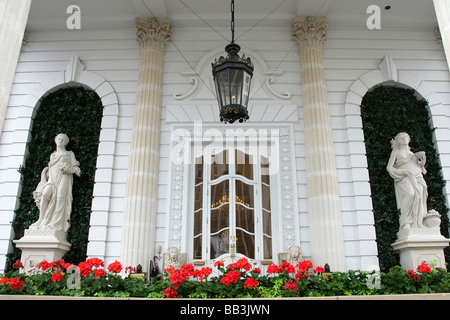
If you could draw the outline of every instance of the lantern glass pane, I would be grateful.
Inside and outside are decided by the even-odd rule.
[[[242,100],[242,104],[243,106],[247,106],[249,97],[249,92],[251,81],[251,76],[249,73],[245,72],[244,75],[243,87]]]
[[[241,69],[230,69],[230,79],[231,99],[231,104],[241,104],[242,79],[243,74],[243,70]]]
[[[229,77],[229,73],[227,68],[216,73],[216,86],[218,94],[218,98],[220,98],[219,102],[222,106],[230,104],[230,94]]]

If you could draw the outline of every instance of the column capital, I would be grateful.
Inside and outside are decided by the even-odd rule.
[[[307,47],[317,47],[322,48],[324,41],[325,43],[326,38],[328,23],[327,17],[313,17],[315,16],[302,17],[296,16],[294,19],[291,29],[292,39],[297,41],[299,49],[300,50]]]
[[[159,19],[153,17],[148,18],[136,18],[135,20],[137,39],[138,42],[142,48],[155,47],[164,50],[166,45],[171,39],[172,33],[172,29],[170,24],[170,20],[168,17]]]

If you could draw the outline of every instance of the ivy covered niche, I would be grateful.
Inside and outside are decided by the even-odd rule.
[[[39,182],[42,169],[47,166],[50,156],[55,149],[54,139],[57,134],[64,133],[69,136],[70,141],[66,148],[73,151],[80,163],[81,177],[74,176],[72,210],[67,238],[71,245],[71,250],[63,257],[66,261],[76,264],[86,259],[86,255],[93,190],[103,107],[100,97],[92,90],[79,86],[61,88],[42,97],[38,103],[32,120],[31,129],[24,165],[20,168],[21,178],[21,189],[18,208],[15,212],[15,216],[12,225],[14,233],[14,239],[20,239],[28,227],[38,219],[39,211],[34,202],[32,194]],[[14,251],[9,255],[5,269],[9,270],[13,262],[20,258],[22,252],[14,246]]]
[[[445,184],[439,159],[435,146],[433,136],[434,130],[431,124],[428,102],[424,99],[418,96],[417,92],[411,89],[389,86],[379,86],[368,92],[364,97],[361,104],[361,112],[370,180],[380,267],[385,272],[390,268],[399,264],[399,254],[393,250],[391,244],[397,240],[396,234],[399,229],[399,219],[400,211],[397,207],[393,181],[386,170],[391,151],[390,141],[400,132],[407,132],[411,138],[410,146],[412,152],[425,151],[427,159],[426,165],[427,173],[424,177],[428,187],[428,210],[435,209],[441,214],[441,234],[448,238],[449,234],[448,230],[449,226],[448,211],[444,190]],[[446,262],[450,262],[450,251],[448,247],[445,251]]]

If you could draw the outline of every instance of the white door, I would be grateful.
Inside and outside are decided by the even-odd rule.
[[[198,265],[212,266],[217,261],[221,261],[226,265],[234,262],[245,256],[255,267],[260,267],[261,261],[272,260],[272,230],[270,200],[270,179],[267,168],[268,160],[256,151],[247,153],[236,148],[229,148],[221,151],[210,150],[197,160],[195,167],[195,199],[193,223],[193,261]]]

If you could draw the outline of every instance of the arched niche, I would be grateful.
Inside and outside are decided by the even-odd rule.
[[[429,119],[429,126],[435,129],[433,138],[436,150],[441,155],[441,163],[443,168],[449,167],[450,163],[447,159],[450,155],[450,151],[445,146],[448,134],[448,121],[450,113],[443,104],[443,99],[440,93],[436,91],[435,82],[425,77],[419,72],[402,73],[397,67],[392,56],[386,55],[379,64],[379,68],[366,73],[359,77],[351,86],[346,96],[345,105],[346,126],[349,150],[348,159],[353,187],[354,196],[352,200],[354,209],[358,235],[356,236],[360,239],[359,255],[369,257],[362,259],[361,270],[372,269],[379,263],[369,256],[379,255],[376,247],[365,245],[368,238],[376,240],[373,213],[372,196],[370,181],[361,113],[361,103],[366,94],[381,86],[394,87],[414,90],[413,95],[419,99],[423,98],[428,101]],[[448,185],[450,178],[446,170],[443,170],[443,176]],[[447,186],[444,192],[448,200],[450,196],[450,190]]]
[[[103,107],[100,97],[93,90],[80,86],[76,86],[74,82],[72,86],[61,86],[56,90],[46,94],[40,99],[35,108],[30,131],[24,163],[20,170],[22,177],[19,205],[12,224],[16,240],[23,236],[23,231],[38,219],[39,211],[34,202],[32,194],[40,180],[42,169],[48,166],[50,156],[55,150],[54,137],[61,133],[67,134],[70,139],[66,150],[73,151],[82,172],[80,176],[74,176],[70,202],[71,210],[69,221],[70,225],[67,235],[67,239],[71,244],[71,250],[63,257],[66,261],[77,263],[86,259],[86,253],[91,213],[92,199],[96,170],[96,166]],[[20,257],[20,252],[15,249],[16,260]],[[53,185],[58,188],[57,182]]]
[[[88,256],[94,256],[102,258],[106,255],[106,245],[109,207],[110,208],[112,177],[113,173],[116,144],[117,129],[119,114],[119,107],[117,95],[109,82],[99,74],[87,70],[78,56],[72,56],[65,69],[58,72],[43,73],[35,78],[39,80],[33,84],[28,94],[24,97],[18,118],[19,123],[13,137],[15,158],[21,154],[25,160],[27,142],[29,142],[33,117],[39,108],[41,99],[62,88],[81,87],[92,90],[100,97],[103,108],[96,166],[95,183],[93,192],[92,209],[90,224],[89,242],[87,252]],[[15,168],[15,174],[10,175],[9,187],[15,189],[18,196],[20,192],[20,175]],[[3,209],[12,212],[18,207],[18,203],[9,203],[9,207]],[[10,167],[17,167],[17,164],[11,164]],[[11,240],[14,235],[11,231]]]

